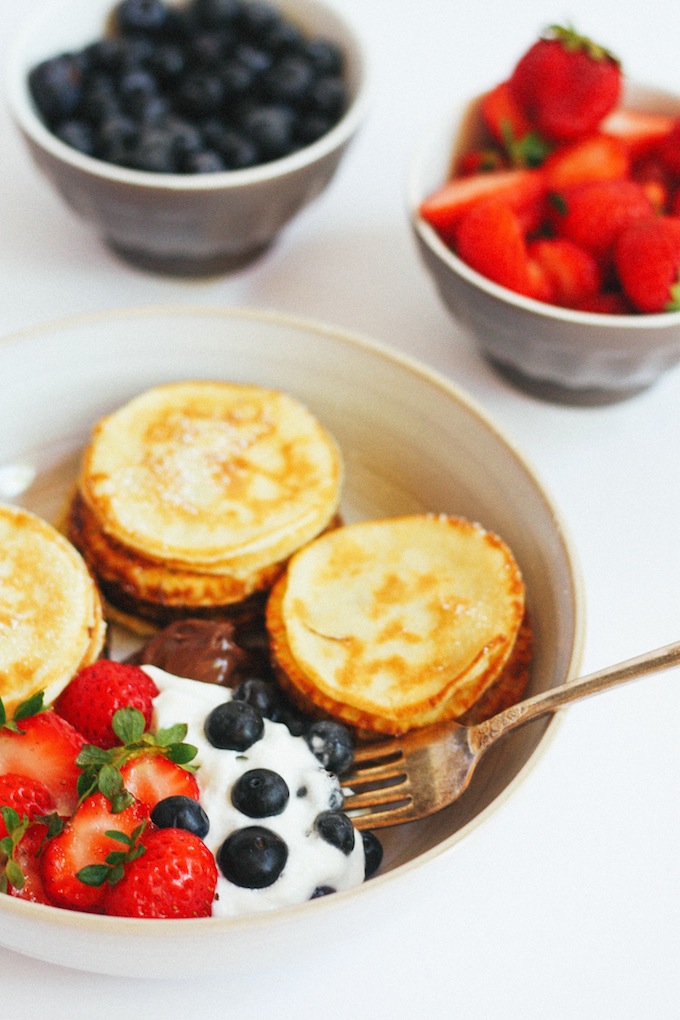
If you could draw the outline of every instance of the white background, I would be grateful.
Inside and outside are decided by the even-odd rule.
[[[408,161],[424,125],[466,96],[500,81],[546,23],[568,20],[618,53],[630,77],[680,91],[678,0],[653,0],[645,5],[615,2],[514,0],[334,0],[361,28],[374,66],[374,97],[369,119],[328,192],[293,224],[261,262],[232,276],[191,283],[154,277],[121,264],[63,207],[33,168],[3,107],[0,112],[0,333],[69,315],[136,304],[247,305],[301,315],[373,337],[425,360],[454,379],[480,400],[535,465],[570,527],[583,572],[588,613],[584,668],[588,671],[680,638],[680,369],[673,370],[653,390],[619,405],[594,410],[547,405],[515,391],[492,372],[444,312],[418,260],[405,215],[404,183]],[[248,973],[203,981],[121,980],[53,967],[0,949],[2,1003],[16,1015],[74,1018],[137,1012],[148,1017],[217,1015],[340,1020],[350,1012],[377,1020],[429,1017],[513,1020],[671,1020],[680,1002],[678,690],[678,669],[570,708],[545,756],[504,808],[447,856],[431,865],[400,894],[395,882],[391,908],[336,942],[316,947],[283,972],[255,959]],[[0,49],[8,46],[36,0],[0,0]]]

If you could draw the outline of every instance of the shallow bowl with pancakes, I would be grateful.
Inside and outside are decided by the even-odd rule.
[[[162,384],[211,379],[270,387],[301,401],[337,441],[345,465],[340,513],[347,524],[432,514],[466,519],[503,538],[521,570],[533,635],[529,693],[554,686],[578,674],[583,636],[583,607],[578,568],[558,509],[520,453],[487,414],[453,384],[423,366],[362,338],[316,324],[247,311],[154,308],[116,312],[65,321],[0,340],[0,373],[5,387],[0,409],[0,478],[13,480],[11,499],[50,521],[58,518],[71,492],[93,425],[141,392]],[[528,725],[488,753],[462,799],[430,819],[384,832],[385,860],[380,874],[355,890],[263,916],[234,920],[132,921],[66,912],[5,897],[0,899],[0,944],[53,963],[102,973],[160,977],[195,976],[238,969],[263,956],[282,965],[299,958],[309,944],[333,944],[340,932],[373,925],[377,917],[397,912],[402,897],[428,876],[427,870],[494,814],[538,761],[560,719]],[[132,638],[111,626],[112,654],[127,655]],[[26,364],[42,366],[39,373],[26,373]],[[27,479],[23,492],[16,479]]]

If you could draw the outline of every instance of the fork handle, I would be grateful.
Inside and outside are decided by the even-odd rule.
[[[490,718],[469,728],[469,744],[474,751],[481,751],[507,733],[564,705],[638,678],[646,674],[657,672],[680,664],[680,642],[675,642],[660,648],[611,666],[548,690],[518,703]]]

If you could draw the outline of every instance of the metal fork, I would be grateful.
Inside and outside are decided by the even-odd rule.
[[[483,722],[468,726],[446,722],[411,731],[400,737],[360,746],[356,750],[351,771],[342,776],[343,787],[351,791],[345,800],[344,811],[350,814],[357,829],[379,828],[416,820],[432,814],[449,805],[467,788],[476,765],[486,750],[499,739],[526,723],[553,712],[559,707],[651,673],[680,664],[680,641],[649,652],[548,690],[514,705]]]

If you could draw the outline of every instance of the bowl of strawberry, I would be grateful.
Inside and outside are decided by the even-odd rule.
[[[508,77],[464,106],[427,137],[414,162],[409,183],[411,222],[419,252],[441,298],[459,325],[472,335],[485,357],[511,382],[541,398],[577,404],[611,403],[644,390],[680,360],[680,96],[626,79],[619,58],[571,28],[552,26],[523,54]]]

